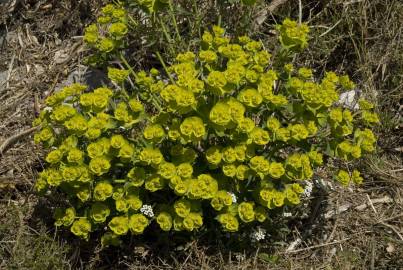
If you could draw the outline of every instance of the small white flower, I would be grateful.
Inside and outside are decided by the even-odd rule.
[[[242,261],[246,260],[245,259],[245,255],[240,253],[239,253],[235,255],[236,259],[241,262]]]
[[[291,217],[292,215],[292,213],[290,212],[284,212],[283,215],[285,217]]]
[[[43,110],[48,112],[52,112],[53,108],[48,106],[43,109]]]
[[[149,217],[154,217],[154,215],[153,210],[151,205],[145,205],[147,204],[143,205],[140,209],[140,212]]]
[[[311,194],[313,189],[313,185],[312,182],[308,181],[303,181],[305,182],[305,186],[303,194],[304,197],[309,197]]]
[[[253,231],[250,236],[253,242],[254,241],[260,241],[265,239],[266,234],[266,230],[260,227],[257,227],[256,230]]]
[[[230,192],[227,193],[231,196],[232,200],[232,202],[235,203],[237,202],[237,198],[235,194]]]

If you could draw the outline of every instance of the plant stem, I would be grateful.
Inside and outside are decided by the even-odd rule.
[[[151,97],[152,100],[154,105],[160,112],[164,110],[163,109],[161,105],[153,93],[150,93]]]
[[[128,68],[130,72],[135,78],[136,79],[138,78],[137,75],[132,68],[125,58],[121,52],[120,57],[122,61],[126,67],[127,68]],[[154,94],[150,92],[150,95],[153,102],[153,104],[159,111],[163,111],[163,109],[162,107],[155,96],[154,95]]]
[[[130,21],[133,25],[134,27],[138,26],[138,22],[130,15],[128,15],[128,17]]]
[[[170,73],[168,70],[168,69],[159,52],[156,52],[156,54],[165,71],[167,74],[167,75],[169,78],[172,84],[175,84],[175,82]]]
[[[175,51],[173,47],[172,48],[173,41],[172,43],[172,38],[168,32],[165,24],[162,20],[158,18],[157,20],[161,26],[163,33],[168,44],[169,49],[171,54],[174,55],[175,53]]]
[[[174,8],[173,10],[172,0],[169,0],[169,6],[170,14],[172,18],[174,25],[178,40],[179,40],[180,42],[181,38],[177,22],[175,17]]]
[[[130,97],[124,87],[122,83],[122,86],[120,88],[122,93],[128,101],[130,99]]]

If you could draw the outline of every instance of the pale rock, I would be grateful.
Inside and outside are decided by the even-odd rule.
[[[350,90],[352,91],[345,92],[340,95],[338,103],[344,107],[351,109],[357,110],[359,109],[358,100],[359,97],[361,92],[360,90]]]

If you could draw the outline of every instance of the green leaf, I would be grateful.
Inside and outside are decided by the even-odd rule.
[[[298,103],[294,103],[293,105],[292,103],[292,110],[294,114],[303,114],[304,112],[304,106],[302,104]]]
[[[114,179],[113,182],[116,183],[125,183],[129,180],[125,179]]]
[[[328,114],[326,113],[318,113],[316,114],[318,122],[321,127],[325,127],[327,124],[327,120]]]
[[[263,252],[258,254],[258,258],[265,262],[273,264],[277,263],[279,259],[279,256],[277,255],[271,255]]]
[[[118,126],[116,122],[112,120],[113,121],[108,121],[107,126],[106,124],[106,129],[114,129]]]
[[[335,155],[335,151],[333,146],[332,148],[332,144],[328,142],[326,146],[325,154],[331,157],[334,157]]]
[[[226,136],[226,134],[225,129],[221,129],[223,130],[215,130],[215,132],[218,137],[222,137]]]

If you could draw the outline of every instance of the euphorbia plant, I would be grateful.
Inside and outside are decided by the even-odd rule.
[[[335,173],[335,179],[344,185],[362,183],[360,172],[351,168],[351,160],[361,158],[364,154],[374,151],[376,139],[370,128],[379,119],[373,111],[373,104],[360,99],[359,109],[345,108],[338,102],[341,92],[353,89],[355,84],[345,75],[341,76],[328,71],[321,80],[314,77],[311,69],[305,67],[295,68],[289,61],[292,55],[307,47],[308,27],[286,19],[278,28],[282,48],[279,56],[272,56],[260,42],[244,36],[232,40],[225,35],[225,30],[217,26],[203,33],[199,50],[177,54],[175,63],[161,70],[153,69],[149,72],[110,68],[108,74],[117,89],[103,87],[88,92],[83,85],[71,85],[49,97],[46,101],[48,106],[34,123],[42,128],[35,136],[35,141],[52,148],[46,159],[48,166],[39,176],[35,188],[40,193],[59,191],[71,206],[55,211],[56,225],[70,227],[75,235],[88,239],[92,231],[104,231],[103,244],[119,244],[119,238],[127,234],[141,234],[151,222],[156,222],[162,231],[198,231],[207,222],[215,222],[223,231],[234,232],[258,226],[269,226],[276,209],[298,205],[305,186],[312,178],[317,167],[327,165],[329,159],[339,159],[350,166]],[[135,83],[134,88],[125,83],[129,76]]]

